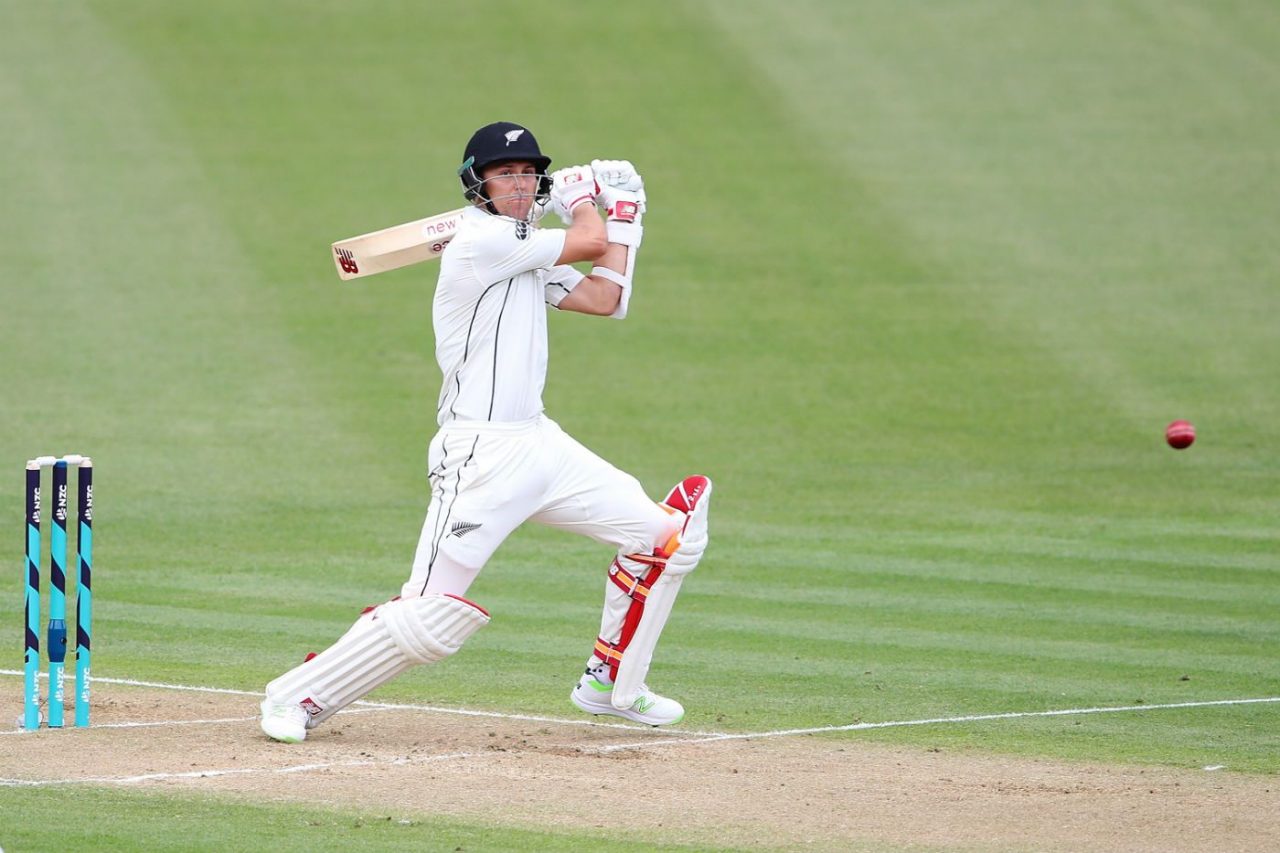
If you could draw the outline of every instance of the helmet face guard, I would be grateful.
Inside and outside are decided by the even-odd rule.
[[[533,209],[543,209],[549,196],[551,182],[547,173],[552,160],[542,153],[534,136],[526,127],[510,122],[497,122],[477,130],[467,144],[462,165],[458,170],[465,198],[472,202],[481,201],[489,212],[498,215],[485,189],[482,174],[488,167],[507,162],[519,161],[532,163],[539,172],[539,180]]]

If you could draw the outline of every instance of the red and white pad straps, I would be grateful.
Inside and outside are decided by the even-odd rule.
[[[611,701],[616,708],[627,708],[634,702],[646,677],[658,639],[667,620],[684,577],[696,567],[707,543],[707,517],[712,484],[708,477],[696,475],[687,478],[673,488],[663,503],[671,509],[686,514],[682,528],[669,541],[649,555],[628,555],[628,559],[651,566],[642,579],[629,572],[616,559],[610,570],[610,581],[632,598],[618,640],[615,644],[598,637],[595,649],[597,655],[609,662],[614,685]]]
[[[629,643],[639,622],[651,587],[638,576],[630,573],[616,557],[609,570],[609,581],[632,600],[623,622],[621,633],[617,642],[613,644],[601,636],[596,639],[594,650],[595,654],[610,665],[610,676],[616,678],[618,666],[622,659],[622,653]],[[628,555],[628,559],[648,564],[660,573],[665,566],[666,559],[658,556]]]

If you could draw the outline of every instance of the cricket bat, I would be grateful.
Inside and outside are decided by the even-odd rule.
[[[359,278],[438,258],[458,231],[465,208],[455,210],[335,242],[332,246],[333,259],[341,279],[348,280]]]

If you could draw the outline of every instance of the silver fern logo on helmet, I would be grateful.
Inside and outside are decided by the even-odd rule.
[[[525,133],[525,129],[518,129],[509,131],[504,134],[507,146],[508,146],[517,141],[521,135]]]

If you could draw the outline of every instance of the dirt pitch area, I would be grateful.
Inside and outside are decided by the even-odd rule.
[[[254,698],[216,693],[183,694],[149,688],[97,685],[93,728],[0,735],[0,777],[8,783],[93,784],[371,809],[400,819],[443,814],[497,825],[582,829],[596,816],[613,815],[630,826],[692,843],[834,851],[880,844],[980,851],[1280,851],[1280,779],[1228,773],[1066,763],[894,748],[860,742],[857,734],[690,741],[689,734],[661,734],[643,727],[476,716],[419,709],[363,708],[343,713],[298,746],[270,743],[258,731]],[[11,722],[21,711],[17,679],[5,678],[0,711]]]

